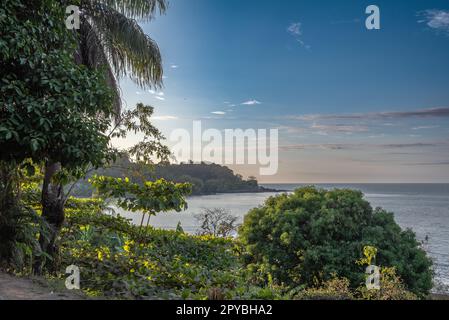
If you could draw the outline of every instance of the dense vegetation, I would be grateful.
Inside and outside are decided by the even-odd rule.
[[[82,1],[81,30],[65,29],[65,6],[72,3],[62,0],[33,0],[33,15],[25,0],[5,0],[0,11],[0,220],[0,269],[21,275],[33,273],[63,280],[66,266],[74,264],[81,268],[81,288],[88,295],[116,298],[185,298],[312,299],[316,298],[343,299],[411,299],[425,296],[431,285],[430,262],[418,245],[412,231],[402,231],[395,223],[392,215],[380,209],[374,210],[362,198],[361,193],[345,190],[329,192],[312,188],[297,189],[294,194],[270,198],[262,207],[253,209],[246,218],[238,238],[226,238],[236,221],[219,212],[225,224],[217,225],[209,212],[199,219],[206,219],[201,237],[185,234],[180,226],[176,232],[153,229],[143,222],[137,226],[111,212],[106,202],[114,198],[120,208],[150,216],[172,210],[181,211],[187,206],[186,196],[193,190],[195,194],[230,192],[264,191],[252,177],[247,182],[227,168],[211,164],[195,164],[167,165],[170,153],[162,142],[163,136],[151,123],[153,107],[140,104],[130,110],[122,111],[117,83],[119,77],[126,75],[143,87],[160,87],[162,79],[161,57],[156,44],[145,34],[134,19],[151,17],[167,8],[165,0],[127,1]],[[373,252],[377,253],[375,263],[382,266],[382,289],[374,292],[364,288],[365,267],[373,258]],[[96,198],[78,199],[68,197],[78,179],[90,178]],[[141,134],[142,140],[128,150],[118,150],[111,145],[111,138],[125,138],[129,132]],[[117,158],[127,166],[117,169]],[[163,163],[155,166],[154,160]]]
[[[162,136],[149,120],[153,112],[153,107],[138,104],[135,109],[122,112],[116,79],[127,74],[141,87],[161,86],[162,68],[160,53],[156,44],[143,31],[134,18],[152,18],[156,11],[165,11],[165,0],[150,0],[137,3],[109,1],[83,1],[80,13],[81,29],[67,30],[65,9],[70,3],[64,0],[33,0],[33,7],[29,9],[29,2],[21,0],[6,0],[0,11],[0,67],[2,71],[0,81],[0,216],[0,258],[2,263],[9,264],[22,252],[31,250],[34,262],[33,271],[39,274],[45,269],[52,270],[58,255],[57,241],[65,218],[65,205],[68,198],[67,184],[84,176],[88,171],[105,165],[114,161],[118,155],[125,153],[143,166],[150,164],[152,159],[166,161],[170,152],[161,142]],[[40,214],[25,201],[23,182],[26,176],[33,177],[36,171],[42,173],[38,184],[40,192]],[[143,139],[127,150],[117,150],[111,143],[111,139],[118,137],[125,138],[129,132],[141,133]],[[188,192],[178,192],[176,183],[162,181],[167,193],[153,203],[163,202],[172,191],[177,195],[185,196]],[[34,221],[26,231],[22,221]],[[23,241],[34,244],[30,248],[22,245]],[[37,233],[38,243],[34,238]]]
[[[314,283],[300,285],[289,283],[280,283],[277,273],[266,264],[254,269],[254,264],[248,264],[248,258],[256,259],[253,246],[263,246],[274,248],[266,238],[249,244],[244,239],[221,238],[206,234],[199,236],[186,235],[182,230],[174,231],[167,231],[131,225],[125,218],[104,213],[106,206],[102,199],[79,199],[71,198],[68,203],[68,218],[63,230],[61,241],[61,274],[65,265],[75,264],[80,267],[82,276],[81,286],[85,293],[90,295],[113,298],[218,299],[407,299],[417,299],[398,274],[400,270],[395,266],[379,263],[381,257],[389,253],[385,250],[365,246],[365,259],[363,247],[353,253],[341,271],[337,270],[334,265],[328,269],[302,270],[300,265],[284,264],[284,269],[289,275],[298,279],[320,274],[320,279],[316,278]],[[377,251],[376,263],[383,266],[381,276],[381,290],[367,290],[365,286],[365,263],[369,264]],[[345,191],[337,191],[343,201],[353,201]],[[316,259],[326,260],[328,254],[321,252],[316,252]],[[331,250],[345,254],[345,247],[336,246]],[[361,281],[352,284],[348,277],[355,277]],[[315,250],[316,246],[309,244],[303,250]],[[291,231],[296,228],[291,224],[283,229]],[[309,192],[312,189],[296,190],[296,193]],[[367,254],[367,248],[373,248],[374,255]],[[246,225],[246,231],[255,227]],[[407,262],[413,262],[409,256]],[[420,291],[421,296],[426,292]],[[271,252],[277,257],[277,253]]]
[[[360,191],[341,190],[327,191],[309,187],[295,190],[290,196],[285,194],[269,198],[264,206],[251,210],[245,218],[244,223],[240,231],[240,236],[248,251],[247,262],[250,268],[264,277],[271,276],[275,282],[291,287],[302,286],[310,286],[317,282],[321,283],[330,280],[335,275],[349,279],[350,286],[354,288],[364,282],[364,275],[360,271],[360,267],[353,262],[357,260],[365,246],[372,246],[379,249],[374,264],[385,267],[394,267],[408,289],[419,296],[426,296],[432,286],[431,262],[419,245],[412,230],[402,231],[393,219],[393,214],[379,208],[373,210]]]
[[[129,177],[133,181],[138,182],[144,180],[152,180],[163,179],[180,183],[188,183],[192,185],[192,191],[191,195],[207,195],[219,193],[260,192],[273,191],[273,190],[259,186],[256,178],[250,176],[248,180],[244,180],[242,176],[234,173],[231,169],[217,164],[199,163],[187,163],[177,164],[163,163],[157,164],[150,168],[144,168],[138,163],[132,161],[126,157],[122,157],[106,168],[101,168],[89,173],[86,178],[78,182],[72,192],[72,195],[78,197],[91,197],[93,189],[88,182],[88,178],[94,175],[100,175],[121,178]]]

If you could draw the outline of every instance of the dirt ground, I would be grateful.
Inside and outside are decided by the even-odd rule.
[[[1,272],[0,273],[0,300],[78,300],[82,298],[78,295],[70,291],[60,292],[53,292],[55,290],[36,280],[25,278],[20,278]]]

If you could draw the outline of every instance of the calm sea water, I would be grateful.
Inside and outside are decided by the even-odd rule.
[[[423,241],[427,235],[428,239],[425,248],[429,255],[434,261],[436,275],[435,280],[449,287],[449,184],[317,184],[321,188],[348,188],[361,190],[373,207],[382,207],[387,210],[395,213],[395,220],[403,228],[410,228],[416,233],[418,240]],[[199,228],[193,214],[201,212],[202,208],[225,208],[242,221],[244,215],[251,209],[263,204],[267,198],[276,193],[249,193],[245,194],[221,194],[209,196],[192,197],[188,199],[189,209],[181,213],[166,213],[151,218],[150,224],[156,227],[167,229],[175,229],[179,221],[186,232],[194,233]],[[281,190],[293,190],[302,184],[284,184],[276,185],[272,184],[264,186]],[[135,223],[140,224],[141,215],[125,212],[118,210],[120,214],[132,219]]]

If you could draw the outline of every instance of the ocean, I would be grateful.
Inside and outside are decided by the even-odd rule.
[[[428,238],[424,247],[428,254],[434,261],[435,277],[436,282],[449,287],[449,184],[316,184],[317,187],[329,189],[336,188],[347,188],[361,190],[373,207],[381,207],[394,213],[396,222],[404,229],[409,228],[415,232],[418,240],[423,241]],[[151,218],[150,223],[156,228],[175,229],[179,221],[186,232],[195,233],[198,227],[194,214],[201,212],[202,208],[226,208],[234,215],[239,217],[240,223],[248,210],[263,204],[266,199],[276,193],[240,193],[235,194],[220,194],[208,196],[189,197],[188,202],[189,208],[181,213],[172,212],[160,214]],[[262,186],[275,189],[290,191],[302,186],[304,184],[270,184]],[[139,224],[142,215],[116,210],[122,215],[132,219],[134,223]],[[445,288],[437,290],[449,292]]]

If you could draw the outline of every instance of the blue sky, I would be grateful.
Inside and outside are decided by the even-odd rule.
[[[163,57],[165,71],[164,88],[158,92],[143,90],[126,81],[122,81],[123,98],[129,107],[140,101],[155,106],[155,123],[168,137],[174,128],[190,128],[193,120],[201,120],[206,128],[279,128],[280,166],[278,175],[258,178],[263,182],[449,182],[449,0],[432,1],[314,1],[216,0],[171,0],[167,14],[142,25],[146,33],[159,44]],[[381,30],[365,29],[365,8],[372,3],[380,7]],[[246,176],[258,174],[255,166],[234,166],[235,170]]]

